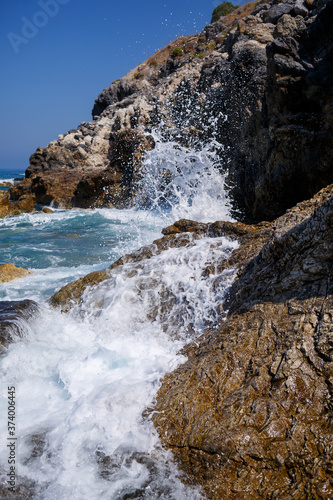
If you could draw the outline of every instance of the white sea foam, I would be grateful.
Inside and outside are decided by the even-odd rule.
[[[22,321],[23,339],[17,339],[1,357],[1,383],[0,414],[5,416],[7,409],[6,387],[14,385],[17,391],[18,482],[32,481],[35,485],[34,498],[42,500],[64,499],[91,500],[104,498],[173,499],[201,499],[200,490],[184,486],[170,453],[163,450],[152,422],[142,414],[153,402],[163,376],[186,359],[177,353],[185,343],[201,334],[209,326],[213,329],[223,314],[223,297],[234,276],[234,270],[218,271],[215,264],[230,254],[237,245],[224,238],[195,238],[189,234],[187,246],[158,252],[149,259],[126,264],[113,270],[109,279],[86,291],[81,302],[67,315],[47,306],[46,299],[64,284],[97,269],[104,268],[119,257],[153,241],[160,236],[161,229],[180,217],[202,221],[229,220],[229,205],[224,186],[224,179],[216,166],[212,147],[196,151],[177,146],[174,142],[166,143],[155,133],[156,148],[146,156],[146,179],[139,196],[143,205],[148,194],[151,200],[150,207],[121,210],[56,210],[51,214],[26,214],[0,221],[2,258],[34,271],[31,276],[0,286],[0,298],[5,301],[31,297],[42,305],[40,315],[28,323]],[[0,451],[0,465],[7,472],[7,452],[3,447]],[[1,440],[5,442],[7,434],[6,419],[0,420]]]
[[[45,307],[37,321],[24,340],[11,346],[2,361],[2,411],[5,410],[5,389],[9,383],[17,387],[17,399],[19,403],[18,431],[20,476],[39,482],[42,491],[37,498],[49,499],[62,498],[92,499],[105,498],[123,498],[127,494],[136,492],[136,498],[200,498],[199,492],[184,487],[168,454],[161,449],[157,435],[150,421],[142,417],[142,413],[153,400],[161,379],[165,373],[174,369],[184,358],[177,353],[189,336],[199,335],[204,327],[215,322],[226,289],[233,277],[233,271],[210,275],[201,273],[203,269],[217,259],[224,259],[236,245],[223,238],[205,238],[190,241],[188,247],[168,250],[139,263],[130,263],[116,269],[111,278],[85,293],[83,303],[68,316]],[[6,459],[6,453],[1,453],[2,464]]]

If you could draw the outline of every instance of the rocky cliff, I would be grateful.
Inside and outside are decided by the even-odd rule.
[[[51,203],[82,207],[101,206],[123,207],[132,204],[143,176],[142,163],[145,151],[155,147],[150,132],[159,126],[164,139],[198,147],[214,139],[224,146],[219,150],[219,168],[228,173],[230,190],[240,217],[255,220],[275,218],[299,201],[309,197],[333,180],[331,165],[332,149],[332,29],[332,3],[321,0],[252,2],[207,27],[197,35],[180,38],[155,54],[102,92],[95,102],[92,122],[81,124],[78,128],[58,137],[44,149],[40,148],[31,157],[25,180],[10,191],[15,201],[25,194],[32,194],[38,203]]]

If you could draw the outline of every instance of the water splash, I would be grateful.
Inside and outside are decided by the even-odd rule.
[[[44,500],[59,498],[95,499],[104,498],[154,498],[177,499],[201,498],[201,492],[184,486],[169,453],[161,448],[158,437],[150,421],[142,416],[146,407],[153,403],[156,392],[165,373],[176,368],[185,358],[177,353],[188,340],[201,334],[204,328],[216,324],[225,292],[233,278],[234,270],[219,272],[213,266],[210,273],[203,273],[204,269],[229,256],[236,244],[224,238],[196,238],[188,234],[188,243],[183,247],[166,250],[143,261],[127,263],[115,269],[112,276],[106,281],[85,292],[81,303],[68,316],[45,307],[38,322],[28,328],[25,340],[11,346],[2,361],[1,387],[3,391],[1,401],[4,406],[7,381],[16,386],[21,417],[19,421],[19,469],[24,481],[36,481],[38,485],[35,496]],[[6,453],[0,453],[1,462],[6,463]]]
[[[215,263],[225,260],[237,245],[225,238],[198,237],[188,234],[180,247],[154,252],[149,259],[128,263],[114,269],[109,279],[85,291],[81,302],[67,316],[50,308],[40,294],[42,305],[38,319],[23,325],[18,338],[1,357],[0,388],[0,414],[6,414],[6,386],[16,385],[18,405],[18,482],[28,490],[31,498],[43,500],[63,499],[92,500],[103,498],[128,499],[198,499],[202,497],[200,490],[185,486],[169,452],[163,450],[151,421],[143,416],[145,409],[152,404],[164,375],[186,360],[178,351],[189,341],[198,337],[208,327],[214,330],[223,315],[223,299],[235,273],[233,269],[221,271]],[[166,139],[160,130],[153,132],[155,149],[147,153],[144,164],[145,174],[138,188],[137,207],[129,210],[57,211],[52,214],[24,215],[0,222],[9,244],[3,250],[23,261],[25,267],[35,267],[35,274],[2,290],[5,298],[29,297],[29,287],[50,279],[54,288],[71,275],[75,258],[80,258],[77,268],[82,275],[87,273],[86,252],[95,256],[97,266],[156,238],[162,228],[182,217],[199,221],[230,220],[229,203],[225,188],[225,179],[219,165],[221,145],[215,142],[187,147],[172,138]],[[4,473],[0,488],[0,496],[5,489],[7,461],[6,450],[0,450],[0,463]],[[0,432],[4,443],[6,433],[6,421],[1,419]],[[64,234],[79,234],[79,238],[62,238]],[[48,283],[37,294],[51,291]],[[38,244],[30,245],[38,233]],[[111,240],[109,255],[105,250]],[[16,242],[9,243],[13,234]]]
[[[159,212],[167,213],[173,221],[178,219],[185,218],[203,222],[208,222],[214,220],[231,220],[230,213],[231,205],[227,193],[225,183],[225,175],[221,170],[220,162],[221,146],[217,141],[213,140],[208,144],[200,148],[186,147],[181,145],[176,139],[165,141],[162,134],[158,129],[152,132],[155,144],[155,148],[147,153],[144,161],[142,179],[138,187],[138,193],[136,201],[137,205],[144,205]]]

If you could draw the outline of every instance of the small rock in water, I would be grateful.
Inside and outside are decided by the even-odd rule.
[[[15,266],[15,265],[11,263],[7,263],[0,266],[0,283],[8,282],[14,280],[14,279],[23,277],[33,273],[32,272],[23,268],[19,268]]]
[[[17,337],[21,338],[24,334],[24,328],[20,322],[20,320],[27,320],[35,314],[38,310],[37,303],[31,300],[23,300],[19,301],[0,301],[0,352],[5,347],[7,347]]]

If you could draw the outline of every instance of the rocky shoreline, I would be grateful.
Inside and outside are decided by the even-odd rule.
[[[199,341],[184,348],[187,361],[165,377],[153,408],[147,410],[159,433],[163,444],[172,450],[189,483],[201,485],[206,496],[211,499],[264,498],[333,498],[332,396],[333,382],[333,168],[333,113],[333,2],[321,0],[272,1],[247,4],[209,26],[197,35],[176,40],[103,91],[94,103],[93,121],[68,132],[31,156],[25,179],[10,189],[12,207],[39,203],[67,207],[129,207],[137,200],[144,172],[142,165],[145,153],[155,147],[152,131],[159,128],[163,139],[193,148],[199,148],[213,139],[225,147],[218,149],[220,171],[227,176],[237,223],[219,221],[206,224],[181,219],[165,229],[162,238],[130,255],[126,255],[105,270],[96,272],[64,287],[51,298],[51,304],[65,312],[79,303],[85,289],[108,279],[117,268],[129,262],[138,263],[172,247],[187,246],[196,238],[225,236],[238,241],[239,247],[226,259],[202,270],[206,275],[237,267],[237,277],[229,291],[224,307],[228,312],[213,333],[209,328]],[[5,194],[0,200],[0,208],[9,206],[9,199]]]
[[[333,462],[332,427],[333,351],[332,345],[333,289],[331,281],[333,266],[333,186],[329,185],[309,200],[300,203],[276,220],[253,225],[218,221],[208,224],[182,220],[163,230],[164,236],[152,244],[120,259],[104,271],[95,272],[64,287],[52,297],[51,303],[65,312],[79,303],[86,288],[110,278],[114,271],[130,262],[136,263],[139,271],[142,262],[173,247],[190,247],[195,239],[224,236],[238,241],[239,246],[227,259],[215,263],[202,270],[203,276],[218,274],[227,269],[237,268],[237,277],[227,295],[224,307],[229,312],[214,331],[208,330],[200,340],[182,350],[188,361],[166,376],[158,393],[155,406],[148,410],[164,445],[172,450],[181,467],[186,472],[188,484],[199,484],[208,498],[286,498],[330,498],[333,493],[332,470]]]

